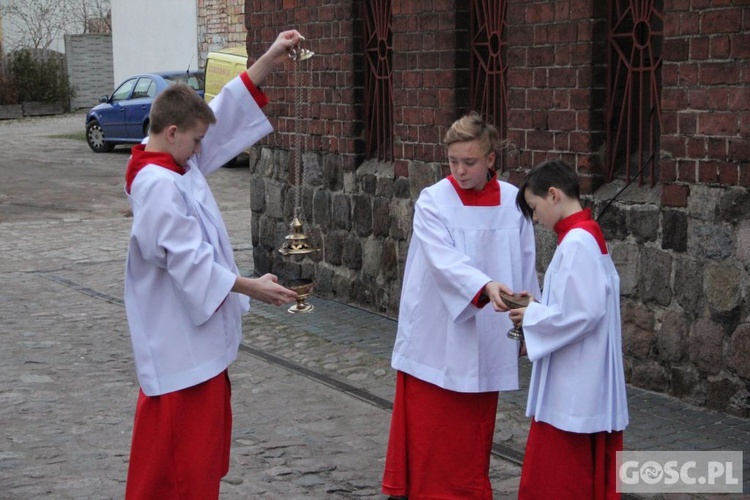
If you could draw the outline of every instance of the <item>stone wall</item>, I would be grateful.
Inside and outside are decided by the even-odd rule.
[[[693,2],[665,0],[660,177],[653,187],[636,183],[626,188],[623,180],[604,183],[606,64],[606,3],[590,0],[508,1],[508,137],[511,143],[503,176],[516,184],[528,168],[548,157],[561,157],[577,167],[585,198],[597,216],[614,196],[619,196],[600,218],[621,277],[623,339],[629,383],[672,394],[698,404],[748,417],[750,407],[746,385],[750,379],[750,193],[749,142],[750,19],[746,9],[725,5],[699,7]],[[385,163],[363,158],[363,47],[360,2],[308,2],[304,8],[287,1],[248,0],[245,7],[249,54],[260,54],[280,27],[295,26],[308,37],[307,47],[316,52],[310,72],[311,86],[301,117],[310,131],[302,187],[297,186],[290,156],[295,122],[293,65],[263,83],[272,103],[267,109],[276,129],[251,154],[252,227],[256,272],[276,272],[282,280],[300,277],[315,278],[317,294],[396,318],[414,203],[421,189],[446,175],[440,138],[453,119],[466,111],[466,4],[461,2],[392,2],[393,49],[394,161]],[[306,231],[319,252],[305,257],[283,258],[277,250],[288,233],[298,192]],[[537,231],[540,277],[554,249],[555,237],[541,229]]]
[[[687,208],[677,210],[649,202],[633,201],[613,205],[601,221],[621,277],[623,340],[629,382],[644,388],[670,393],[695,403],[746,416],[748,409],[746,382],[750,373],[748,342],[750,327],[748,313],[748,277],[750,238],[748,219],[750,212],[750,196],[746,188],[693,185]],[[663,198],[663,189],[655,187],[652,198]]]

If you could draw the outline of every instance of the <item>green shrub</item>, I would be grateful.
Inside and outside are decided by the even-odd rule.
[[[51,58],[47,60],[35,57],[30,49],[22,49],[13,53],[10,58],[10,74],[18,94],[17,102],[39,101],[44,102],[63,102],[68,103],[75,95],[75,91],[69,83],[64,65]]]
[[[1,71],[0,74],[0,105],[11,105],[19,103],[18,96],[18,91],[14,80],[5,77]]]

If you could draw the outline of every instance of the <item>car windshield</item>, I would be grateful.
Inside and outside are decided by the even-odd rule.
[[[112,102],[120,101],[128,98],[132,90],[135,85],[137,80],[136,78],[132,78],[121,84],[113,94],[111,98]]]
[[[197,74],[193,74],[181,73],[182,74],[168,75],[163,78],[171,84],[178,82],[186,83],[195,90],[200,91],[204,90],[204,81],[202,75]]]

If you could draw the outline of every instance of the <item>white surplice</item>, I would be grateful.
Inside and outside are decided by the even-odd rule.
[[[405,269],[400,306],[397,336],[392,357],[392,367],[448,390],[470,393],[518,389],[518,343],[507,338],[507,332],[512,326],[507,313],[495,312],[490,304],[480,309],[471,302],[488,281],[502,282],[515,291],[527,290],[534,296],[540,295],[535,267],[535,243],[532,223],[522,216],[515,204],[517,188],[505,182],[500,182],[501,202],[500,206],[464,206],[450,180],[444,179],[423,190],[415,205],[413,229]]]
[[[523,320],[523,327],[528,355],[533,364],[526,414],[565,431],[583,433],[623,430],[629,422],[622,356],[620,316],[619,276],[610,255],[603,253],[594,236],[584,229],[574,228],[567,233],[557,248],[545,275],[541,302],[528,305]]]
[[[155,165],[146,166],[136,175],[128,197],[134,214],[128,252],[125,286],[125,301],[139,383],[146,396],[159,395],[193,386],[221,373],[236,357],[242,334],[241,314],[249,309],[249,297],[230,291],[239,273],[233,257],[232,246],[218,206],[204,176],[215,170],[272,131],[272,127],[242,81],[235,77],[210,104],[218,121],[210,126],[201,144],[201,152],[188,160],[184,176]]]

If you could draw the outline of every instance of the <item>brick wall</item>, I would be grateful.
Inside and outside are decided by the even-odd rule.
[[[208,52],[231,46],[241,46],[245,44],[247,32],[244,22],[244,16],[245,4],[244,0],[197,0],[197,12],[199,67],[203,68]]]
[[[745,0],[665,0],[659,179],[655,186],[626,186],[623,180],[604,183],[605,117],[607,74],[607,3],[593,0],[509,0],[507,14],[508,137],[512,144],[506,159],[508,181],[518,182],[527,169],[549,157],[561,157],[577,168],[587,202],[597,215],[612,197],[619,196],[600,219],[621,277],[623,341],[629,383],[672,394],[695,403],[745,416],[750,415],[750,304],[750,179],[750,93],[750,11]],[[267,109],[276,130],[254,150],[251,165],[252,229],[256,272],[276,272],[282,278],[315,278],[316,294],[396,317],[414,204],[421,189],[444,176],[446,168],[440,139],[452,120],[468,110],[468,5],[454,1],[392,1],[393,54],[394,162],[380,162],[364,157],[363,75],[364,63],[360,2],[307,2],[302,8],[290,0],[247,0],[245,9],[249,54],[258,56],[282,28],[295,26],[307,37],[306,46],[317,53],[303,75],[310,80],[310,96],[301,116],[310,130],[302,186],[297,186],[291,160],[294,126],[294,63],[263,84],[272,102]],[[308,236],[321,251],[303,258],[282,258],[279,253],[298,195]],[[536,231],[540,274],[554,251],[555,240],[548,231]]]
[[[687,186],[691,184],[750,187],[750,43],[750,16],[746,2],[705,2],[706,8],[691,10],[689,2],[668,1],[666,10],[663,82],[663,127],[662,148],[666,157],[662,160],[661,181],[670,188],[663,191],[662,203],[666,206],[685,207]]]
[[[466,68],[457,68],[457,37],[465,37],[466,27],[461,25],[454,1],[433,2],[411,2],[395,1],[393,5],[393,70],[395,138],[394,159],[395,175],[409,177],[409,164],[415,160],[423,162],[444,162],[444,152],[441,141],[447,126],[458,117],[456,104],[459,79],[468,80]],[[463,51],[468,57],[468,50]]]
[[[507,162],[510,169],[522,169],[511,174],[510,181],[519,182],[525,169],[551,157],[560,157],[576,167],[581,179],[582,193],[591,193],[600,185],[603,173],[601,152],[604,142],[603,126],[605,86],[606,82],[604,77],[606,38],[605,28],[606,2],[593,2],[586,0],[556,1],[557,2],[512,0],[508,6],[508,138],[514,147]]]

